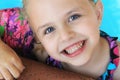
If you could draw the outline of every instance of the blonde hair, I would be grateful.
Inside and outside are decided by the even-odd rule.
[[[22,0],[23,2],[23,8],[24,12],[26,9],[25,5],[26,7],[29,2],[29,0]],[[92,3],[96,0],[88,0],[91,1]]]

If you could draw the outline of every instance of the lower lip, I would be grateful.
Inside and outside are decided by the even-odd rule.
[[[65,52],[64,55],[65,55],[72,58],[73,57],[77,56],[83,52],[85,48],[86,40],[84,44],[82,47],[83,48],[78,49],[78,50],[71,54],[66,54]]]

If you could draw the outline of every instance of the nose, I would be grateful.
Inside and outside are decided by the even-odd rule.
[[[75,38],[75,32],[74,32],[72,28],[71,30],[71,28],[67,26],[68,27],[63,27],[60,31],[60,40],[63,41],[67,41],[73,38],[74,36]]]

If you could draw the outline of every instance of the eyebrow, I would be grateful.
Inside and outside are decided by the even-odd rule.
[[[43,28],[44,28],[48,25],[52,23],[47,23],[41,26],[38,26],[37,31],[37,32]]]
[[[64,16],[69,15],[74,12],[80,9],[83,9],[79,7],[76,7],[71,10],[67,10],[69,11],[65,14],[66,15]],[[38,26],[38,30],[43,28],[50,24],[53,24],[51,23],[47,23],[41,26]]]
[[[40,29],[45,27],[50,24],[52,23],[47,23],[43,25],[38,27],[38,30],[40,27]]]
[[[75,7],[77,8],[73,8],[72,10],[68,11],[66,15],[68,15],[82,8],[79,7]]]

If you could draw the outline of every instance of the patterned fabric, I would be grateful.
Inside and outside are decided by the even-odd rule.
[[[5,32],[4,26],[0,26],[0,37],[2,37],[4,33],[4,30]]]
[[[104,74],[97,79],[98,80],[113,80],[113,74],[116,69],[118,65],[120,57],[119,59],[119,52],[117,42],[116,44],[117,37],[111,37],[104,32],[102,30],[100,34],[102,38],[103,37],[108,41],[110,48],[110,61],[107,67],[107,69]],[[48,57],[47,62],[47,64],[57,67],[63,69],[63,68],[62,64],[58,61],[54,60],[52,57]]]
[[[0,28],[1,26],[4,27],[5,30],[3,35],[2,40],[16,51],[21,55],[25,55],[30,53],[30,51],[33,47],[33,32],[31,30],[27,20],[23,18],[23,16],[19,8],[11,8],[13,9],[9,9],[1,10],[2,14],[1,15]]]
[[[106,33],[101,31],[101,36],[105,38],[106,38],[107,42],[108,41],[110,48],[110,61],[107,67],[107,69],[104,73],[98,80],[113,80],[113,76],[114,72],[118,66],[119,64],[120,57],[119,56],[119,49],[117,43],[116,44],[117,37],[109,37]]]
[[[62,69],[63,69],[61,62],[58,61],[49,56],[46,61],[47,64],[51,66],[56,67]]]

